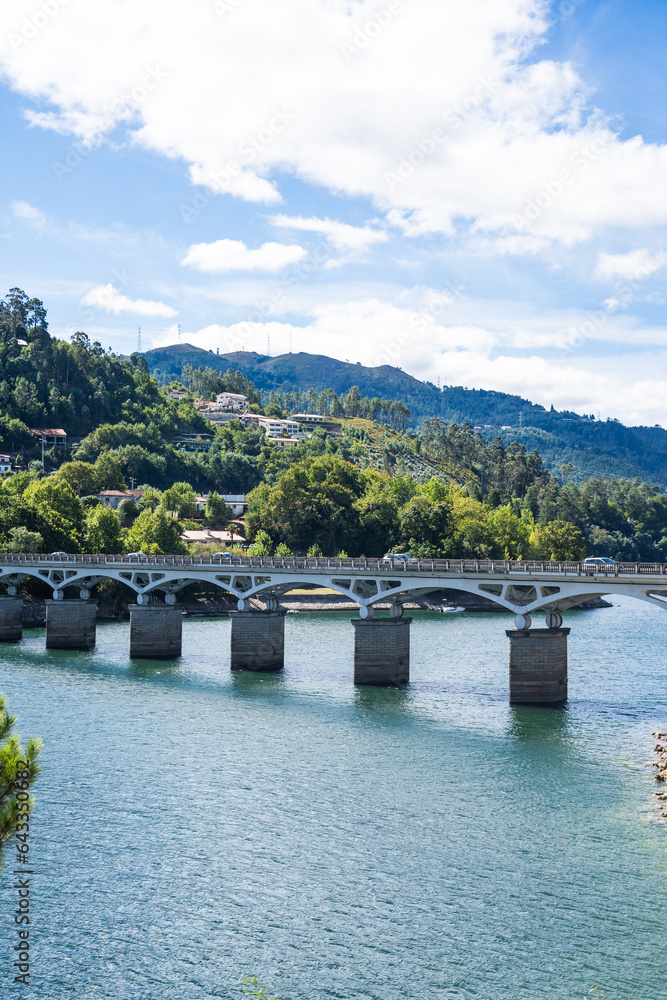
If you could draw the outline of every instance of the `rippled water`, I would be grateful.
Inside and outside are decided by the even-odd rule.
[[[24,735],[39,733],[46,743],[33,830],[33,988],[10,985],[13,894],[5,871],[0,892],[0,996],[29,995],[40,999],[187,1000],[239,996],[235,983],[244,972],[258,975],[283,1000],[310,998],[538,1000],[577,1000],[598,983],[608,1000],[660,1000],[665,996],[664,919],[661,908],[667,886],[667,825],[657,819],[649,761],[652,729],[667,728],[667,614],[617,598],[613,609],[570,614],[570,699],[565,710],[508,707],[506,616],[416,614],[412,630],[412,683],[406,691],[353,689],[352,628],[346,614],[304,614],[286,619],[286,671],[280,676],[229,673],[229,620],[184,620],[184,656],[175,663],[128,661],[129,629],[125,624],[100,625],[94,653],[46,652],[42,630],[27,631],[21,645],[0,647],[0,689],[8,695]]]

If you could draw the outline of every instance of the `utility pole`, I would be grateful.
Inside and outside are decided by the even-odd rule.
[[[41,459],[42,469],[45,470],[45,438],[44,433],[41,437]]]

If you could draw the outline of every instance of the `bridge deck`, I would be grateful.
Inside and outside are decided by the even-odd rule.
[[[74,566],[78,568],[101,566],[148,566],[159,568],[187,567],[197,569],[228,567],[287,571],[294,570],[342,570],[355,572],[418,574],[433,576],[456,574],[505,575],[509,574],[540,575],[551,574],[591,578],[646,577],[667,577],[667,563],[627,563],[587,565],[579,562],[438,559],[388,560],[371,558],[285,557],[245,557],[223,558],[175,555],[151,555],[139,557],[124,555],[74,554],[65,557],[46,554],[25,554],[3,553],[0,557],[0,567],[41,566]]]

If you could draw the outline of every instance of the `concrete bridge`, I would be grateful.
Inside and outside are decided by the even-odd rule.
[[[94,586],[107,579],[119,581],[136,594],[136,603],[130,605],[130,657],[163,658],[181,655],[182,613],[177,594],[193,582],[205,582],[237,598],[237,612],[232,612],[231,669],[281,670],[284,658],[284,612],[280,607],[280,597],[295,586],[312,585],[328,588],[359,604],[359,618],[352,621],[355,634],[355,684],[400,684],[409,681],[409,635],[411,619],[403,616],[404,601],[439,589],[451,589],[484,597],[515,615],[515,629],[506,631],[510,641],[510,702],[515,703],[559,703],[567,698],[567,628],[563,628],[562,613],[585,600],[609,594],[623,594],[667,609],[667,564],[647,563],[602,564],[465,560],[397,560],[278,557],[224,557],[0,554],[0,583],[7,585],[7,596],[0,597],[0,640],[11,641],[21,638],[22,600],[17,587],[30,577],[49,585],[54,596],[47,603],[46,645],[50,648],[91,649],[95,643],[96,601],[91,597]],[[389,616],[375,617],[375,605],[389,603]],[[546,628],[532,628],[534,614],[544,613]],[[266,611],[251,609],[250,598],[262,598]]]

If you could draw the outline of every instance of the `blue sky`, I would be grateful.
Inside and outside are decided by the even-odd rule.
[[[667,200],[667,86],[663,70],[667,4],[654,2],[471,0],[466,5],[426,0],[173,0],[11,1],[0,10],[1,114],[4,155],[1,163],[0,248],[5,288],[18,285],[47,304],[52,332],[65,337],[78,328],[118,351],[134,350],[140,323],[144,348],[181,340],[216,350],[306,350],[370,364],[393,363],[422,378],[519,393],[544,404],[667,427],[665,292]]]

